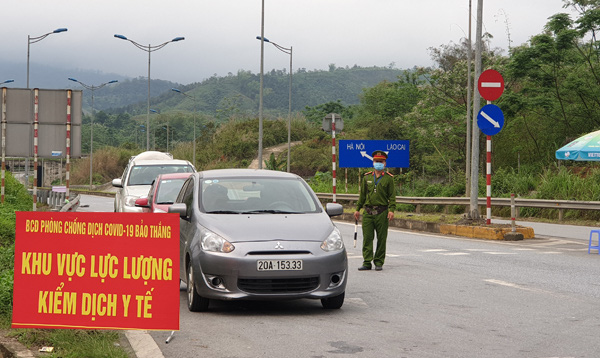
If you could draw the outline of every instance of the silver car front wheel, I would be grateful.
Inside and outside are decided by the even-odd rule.
[[[198,312],[207,311],[209,304],[209,299],[198,295],[195,285],[194,279],[194,275],[191,260],[187,268],[187,291],[188,309],[193,312]]]

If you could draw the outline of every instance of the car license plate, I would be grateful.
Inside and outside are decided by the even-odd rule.
[[[286,270],[284,271],[290,270],[294,271],[303,269],[303,260],[257,260],[257,271],[275,271]]]

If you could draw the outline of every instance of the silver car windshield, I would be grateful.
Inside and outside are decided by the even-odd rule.
[[[151,185],[156,178],[159,174],[178,173],[193,173],[193,168],[189,165],[135,165],[132,169],[128,179],[128,185]]]
[[[225,214],[299,214],[320,212],[320,208],[310,188],[306,183],[297,179],[248,178],[225,178],[221,179],[204,179],[201,184],[200,196],[201,210],[206,213]]]

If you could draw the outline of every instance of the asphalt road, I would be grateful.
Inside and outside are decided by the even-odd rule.
[[[595,304],[600,300],[600,255],[587,253],[588,228],[535,223],[534,231],[539,238],[517,242],[492,241],[391,230],[388,240],[387,258],[382,272],[355,270],[362,262],[360,249],[352,247],[353,225],[338,221],[348,250],[350,269],[345,305],[339,310],[323,310],[319,301],[304,300],[281,302],[213,302],[208,313],[192,313],[187,310],[184,291],[180,292],[180,329],[169,344],[164,343],[170,332],[148,332],[164,357],[173,358],[197,356],[210,357],[536,357],[597,357],[600,347],[596,335],[600,320]],[[112,211],[112,199],[100,198],[109,201],[108,211]],[[88,200],[85,196],[80,203],[85,206]],[[94,210],[98,204],[93,203],[88,209]],[[359,234],[359,247],[363,237]]]

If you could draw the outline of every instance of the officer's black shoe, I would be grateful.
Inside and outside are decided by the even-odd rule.
[[[371,266],[362,266],[358,268],[359,271],[370,270],[371,270]]]
[[[383,270],[382,266],[376,266],[375,269],[377,271],[382,271]]]

